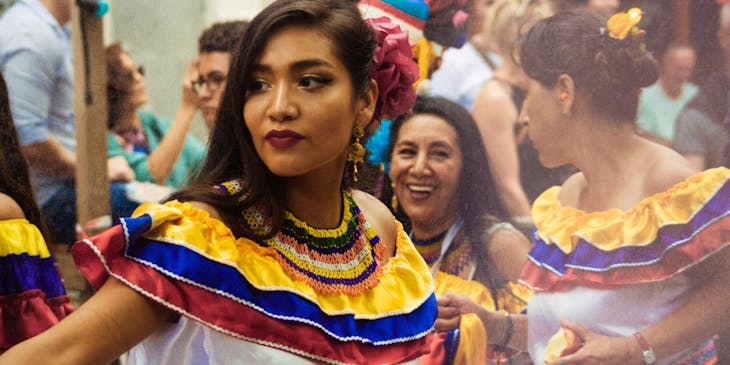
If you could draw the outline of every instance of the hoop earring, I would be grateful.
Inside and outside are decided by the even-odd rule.
[[[350,146],[345,160],[353,162],[353,173],[352,175],[354,183],[358,181],[358,163],[363,163],[363,158],[365,154],[365,147],[360,143],[360,139],[364,134],[364,128],[360,124],[356,124],[353,129],[353,135],[355,140]]]

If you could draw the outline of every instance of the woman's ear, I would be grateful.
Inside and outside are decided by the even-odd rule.
[[[356,122],[361,124],[364,129],[368,129],[368,126],[372,123],[379,95],[379,91],[377,83],[371,79],[369,86],[365,92],[358,97],[357,106],[356,104],[358,118]]]
[[[561,113],[565,116],[571,116],[573,109],[573,104],[575,100],[575,86],[574,81],[571,76],[565,74],[561,74],[558,78],[555,89],[556,89],[557,97],[561,106]]]

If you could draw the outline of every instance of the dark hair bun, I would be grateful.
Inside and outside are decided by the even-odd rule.
[[[619,46],[609,45],[603,51],[599,51],[595,56],[596,78],[595,82],[614,86],[625,91],[642,88],[651,85],[657,81],[658,77],[658,71],[656,61],[646,52],[641,49],[639,45],[633,44],[634,42],[626,40],[620,41],[609,38],[608,43],[615,42],[619,42]]]
[[[636,119],[639,95],[641,88],[651,85],[658,79],[658,69],[655,59],[644,50],[640,39],[635,39],[630,36],[622,40],[611,38],[605,31],[605,17],[586,11],[560,13],[539,22],[530,29],[522,41],[520,49],[520,61],[527,75],[548,87],[553,87],[560,74],[567,74],[575,80],[576,88],[591,96],[594,111],[617,121],[632,122]]]

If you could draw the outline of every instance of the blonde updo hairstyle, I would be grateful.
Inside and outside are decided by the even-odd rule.
[[[512,56],[514,48],[515,42],[521,34],[527,31],[531,25],[539,20],[552,15],[552,8],[548,2],[541,0],[496,0],[489,8],[486,13],[484,23],[483,33],[490,43],[494,52],[506,59]]]

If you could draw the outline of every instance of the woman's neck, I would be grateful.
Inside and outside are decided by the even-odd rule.
[[[602,202],[618,201],[614,198],[626,192],[629,185],[634,187],[639,184],[641,172],[646,170],[648,164],[647,160],[651,158],[647,148],[648,142],[634,133],[634,125],[630,123],[619,123],[608,120],[589,122],[577,121],[576,125],[585,124],[572,135],[583,135],[591,137],[573,139],[575,143],[572,151],[573,157],[571,162],[581,171],[585,179],[585,185],[581,199],[583,203],[575,202],[580,209],[590,211],[607,209]],[[588,201],[594,203],[584,204]]]
[[[411,221],[412,230],[413,232],[412,236],[417,239],[421,240],[425,240],[436,236],[445,232],[452,226],[453,226],[457,219],[458,218],[454,215],[442,218],[439,222],[435,222],[431,221],[427,222],[423,222]]]
[[[342,199],[342,173],[333,173],[326,176],[318,173],[316,177],[308,176],[292,178],[287,178],[285,182],[285,201],[286,209],[311,226],[324,229],[337,227],[341,222],[343,204]]]
[[[142,122],[138,115],[133,109],[129,111],[121,111],[114,125],[114,131],[122,131],[129,130],[142,127]]]
[[[659,84],[666,96],[673,100],[677,100],[682,94],[683,88],[684,83],[680,82],[675,82],[669,81],[665,79],[659,78]]]

